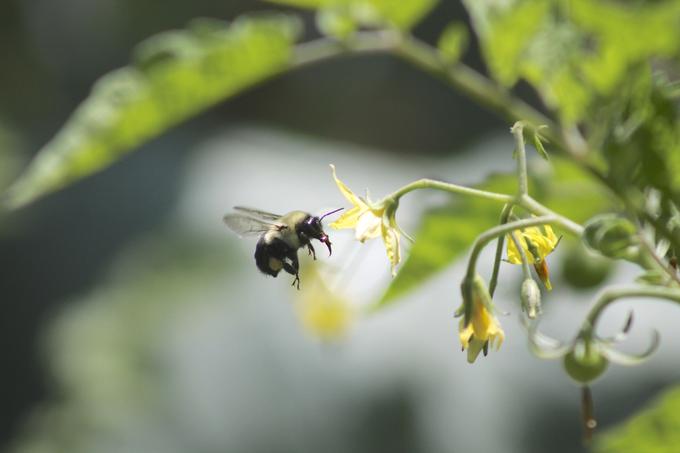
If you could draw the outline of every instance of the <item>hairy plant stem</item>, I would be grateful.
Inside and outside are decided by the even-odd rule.
[[[517,121],[511,128],[511,132],[515,139],[516,144],[515,149],[515,154],[517,161],[518,191],[518,197],[528,196],[528,178],[527,167],[526,152],[523,133],[524,125],[521,121]]]
[[[612,288],[608,289],[601,294],[585,319],[582,331],[591,332],[593,331],[601,315],[605,308],[614,302],[623,299],[638,297],[646,297],[663,299],[680,304],[680,290],[675,288],[670,288],[651,286],[634,286],[626,287]]]
[[[523,276],[525,280],[532,278],[530,269],[529,264],[526,253],[519,240],[515,231],[509,234],[512,240],[520,255],[521,262],[522,266]]]
[[[420,189],[431,189],[443,191],[456,194],[460,194],[474,196],[483,199],[498,201],[504,203],[511,203],[514,199],[513,195],[504,194],[476,189],[460,185],[429,179],[421,179],[404,186],[386,197],[398,200],[404,195],[412,191]]]

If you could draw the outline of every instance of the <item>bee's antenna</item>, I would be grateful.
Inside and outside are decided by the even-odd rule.
[[[335,213],[340,211],[344,209],[345,208],[340,208],[336,209],[327,213],[322,216],[321,216],[319,220],[321,220],[327,216]]]

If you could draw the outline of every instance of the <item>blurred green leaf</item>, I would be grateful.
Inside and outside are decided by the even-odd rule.
[[[135,64],[109,73],[96,83],[91,94],[77,109],[60,131],[40,152],[22,176],[15,182],[6,195],[5,202],[12,207],[18,207],[104,168],[127,152],[189,117],[285,69],[292,55],[292,46],[298,31],[298,21],[282,14],[257,17],[244,17],[229,25],[215,21],[194,21],[188,30],[167,32],[153,37],[139,45],[135,51]]]
[[[504,85],[513,86],[519,78],[524,78],[536,88],[548,106],[557,110],[563,121],[570,124],[582,120],[591,105],[617,95],[617,88],[628,75],[629,70],[639,64],[649,64],[652,59],[675,58],[680,50],[680,2],[639,2],[635,4],[609,1],[575,0],[570,1],[516,0],[501,2],[490,0],[466,0],[465,4],[470,13],[476,31],[479,36],[488,67],[495,78]]]
[[[267,0],[273,3],[282,4],[301,8],[318,9],[331,8],[329,9],[347,8],[356,22],[365,25],[381,25],[386,24],[406,31],[422,19],[436,4],[439,0]]]
[[[517,0],[506,2],[469,0],[464,1],[481,41],[487,64],[491,72],[498,81],[507,86],[512,86],[520,76],[520,63],[524,53],[545,19],[549,10],[550,2],[539,0],[523,1]]]
[[[455,22],[448,25],[444,30],[439,38],[437,47],[444,61],[450,64],[456,63],[467,48],[469,38],[467,29],[463,23]]]
[[[344,40],[350,37],[356,31],[358,27],[349,7],[340,5],[342,6],[324,8],[319,11],[316,18],[317,27],[324,35],[332,37],[339,40]]]
[[[642,411],[621,425],[596,438],[593,450],[597,453],[673,453],[677,451],[680,444],[680,387],[675,387],[664,394],[648,408]]]
[[[672,85],[663,79],[652,74],[648,68],[642,68],[631,75],[629,83],[619,88],[620,97],[601,107],[600,117],[604,119],[592,129],[600,136],[593,140],[601,151],[608,165],[608,177],[612,184],[624,191],[636,186],[642,190],[652,187],[660,191],[664,198],[680,204],[680,107],[672,95]]]
[[[468,250],[477,236],[498,223],[502,206],[498,203],[466,197],[468,198],[457,198],[448,205],[431,210],[425,214],[408,257],[380,300],[376,305],[376,309],[388,306],[407,293],[415,289],[447,267]],[[534,176],[530,188],[534,197],[552,209],[578,222],[582,222],[609,206],[610,202],[592,180],[573,164],[557,157],[548,164],[541,160],[544,170],[538,169],[530,173]],[[480,188],[499,192],[512,193],[516,192],[516,181],[514,175],[496,175],[489,178]]]

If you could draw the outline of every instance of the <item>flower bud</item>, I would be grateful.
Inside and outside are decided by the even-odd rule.
[[[530,319],[535,319],[540,312],[541,314],[541,292],[536,282],[532,279],[527,279],[523,281],[521,288],[521,302],[523,311],[525,311]]]
[[[636,259],[639,253],[638,243],[636,237],[636,228],[634,224],[628,220],[613,214],[605,214],[593,218],[587,223],[583,234],[583,238],[586,244],[591,248],[610,258],[620,258],[632,261]]]

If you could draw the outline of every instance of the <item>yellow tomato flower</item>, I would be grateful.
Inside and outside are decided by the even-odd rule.
[[[552,289],[549,277],[549,270],[547,264],[546,258],[555,248],[559,241],[550,225],[543,225],[538,227],[530,227],[515,231],[518,240],[526,255],[528,262],[533,265],[537,273],[548,290]],[[521,255],[510,235],[507,236],[507,251],[508,261],[513,264],[521,264]]]
[[[354,310],[349,301],[330,290],[319,272],[317,263],[309,262],[305,267],[303,278],[304,283],[301,291],[297,292],[296,310],[301,323],[307,332],[313,336],[325,341],[333,341],[341,339],[349,329],[355,316]]]
[[[459,337],[463,350],[468,350],[467,359],[469,363],[473,363],[476,359],[482,350],[487,354],[489,346],[491,346],[498,350],[504,340],[504,333],[499,322],[492,312],[492,308],[491,298],[484,282],[479,276],[476,276],[473,284],[471,293],[472,299],[466,303],[471,303],[469,321],[465,325],[465,317],[460,321],[459,328]]]
[[[396,268],[401,259],[400,250],[400,231],[395,219],[395,214],[397,206],[397,202],[393,200],[385,201],[375,204],[356,195],[337,177],[334,165],[330,165],[334,179],[341,193],[353,206],[339,217],[336,221],[330,224],[331,228],[338,229],[355,228],[355,237],[362,243],[369,239],[380,237],[382,238],[391,267],[392,275],[396,275]]]

